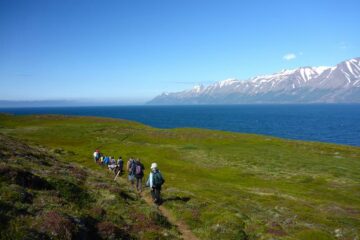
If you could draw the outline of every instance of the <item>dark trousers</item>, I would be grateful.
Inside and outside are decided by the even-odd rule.
[[[136,177],[136,186],[137,190],[141,192],[142,190],[142,177]]]
[[[161,187],[153,187],[151,191],[151,195],[153,200],[154,200],[155,203],[161,203],[161,197],[160,195],[161,191]]]

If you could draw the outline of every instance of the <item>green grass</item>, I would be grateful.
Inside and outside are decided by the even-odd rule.
[[[113,182],[113,175],[104,169],[91,170],[75,163],[71,163],[67,159],[75,154],[59,148],[55,149],[49,149],[42,146],[35,146],[24,143],[20,140],[0,134],[0,239],[179,239],[179,234],[174,226],[164,220],[156,208],[148,205],[130,188],[125,180],[120,178],[117,182]]]
[[[18,116],[0,115],[0,132],[24,140],[30,144],[44,147],[62,152],[64,161],[73,162],[94,171],[103,172],[92,160],[92,153],[97,147],[103,152],[117,157],[120,155],[127,159],[132,156],[141,158],[148,170],[151,162],[157,162],[166,180],[163,193],[165,200],[164,206],[172,211],[175,216],[187,223],[196,235],[202,239],[266,239],[270,238],[283,239],[354,239],[360,235],[360,148],[331,144],[286,140],[273,137],[196,129],[174,129],[166,130],[153,128],[133,122],[101,118],[54,116]],[[105,194],[104,199],[111,202],[112,197]]]

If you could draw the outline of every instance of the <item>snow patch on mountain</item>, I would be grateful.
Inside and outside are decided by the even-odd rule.
[[[320,67],[316,67],[312,68],[319,74],[317,75],[320,75],[327,70],[331,69],[331,67],[325,66],[318,66]]]
[[[199,93],[203,90],[204,86],[201,84],[199,85],[195,85],[190,91],[190,92]]]
[[[234,83],[237,83],[238,81],[237,79],[231,78],[229,79],[223,80],[218,82],[218,84],[220,88],[231,85]]]
[[[247,80],[240,80],[231,78],[216,82],[207,86],[197,85],[189,90],[161,95],[152,100],[150,103],[155,104],[207,104],[262,103],[281,103],[290,102],[294,103],[303,102],[360,102],[360,58],[355,58],[342,62],[332,67],[323,66],[315,67],[302,67],[295,69],[286,69],[274,74],[264,75],[254,77]]]

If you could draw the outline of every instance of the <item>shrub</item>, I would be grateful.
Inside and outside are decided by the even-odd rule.
[[[101,222],[97,224],[98,233],[102,239],[131,239],[131,237],[123,231],[120,229],[114,224],[110,222],[106,221],[105,222]]]
[[[51,185],[57,190],[58,190],[61,196],[62,197],[66,199],[67,201],[72,202],[82,207],[88,205],[88,203],[92,201],[91,197],[85,190],[71,182],[64,180],[60,179],[55,179],[51,181]]]
[[[90,210],[91,216],[92,216],[96,219],[101,219],[106,215],[106,211],[102,208],[98,206],[96,206],[91,209]]]
[[[72,222],[70,218],[55,211],[51,211],[46,213],[42,216],[41,227],[40,227],[42,232],[45,232],[59,239],[72,239],[75,235],[77,230],[76,225]]]
[[[50,189],[51,187],[49,183],[44,179],[38,176],[31,173],[31,172],[16,168],[5,166],[1,166],[0,169],[0,180],[16,184],[23,187],[42,190],[40,189]]]
[[[14,211],[15,210],[13,206],[12,206],[7,203],[0,200],[0,223],[1,229],[0,227],[0,232],[5,229],[5,227],[10,220],[11,219],[10,216]]]
[[[0,198],[5,201],[11,203],[21,202],[22,203],[27,203],[31,204],[33,200],[33,195],[30,193],[24,188],[20,186],[14,184],[10,184],[8,185],[3,185],[1,188],[0,194]]]

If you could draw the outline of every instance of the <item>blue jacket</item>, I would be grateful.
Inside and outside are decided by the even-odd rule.
[[[110,160],[109,157],[105,157],[104,162],[105,165],[108,165]]]

